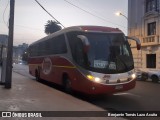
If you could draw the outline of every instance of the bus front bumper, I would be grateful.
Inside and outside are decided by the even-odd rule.
[[[114,85],[102,84],[94,83],[90,86],[89,91],[86,91],[88,95],[89,94],[97,95],[100,94],[111,94],[119,92],[127,91],[134,88],[136,84],[136,80],[135,79],[127,83],[123,83],[115,85],[114,83]]]

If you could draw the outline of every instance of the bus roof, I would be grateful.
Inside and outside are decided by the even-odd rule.
[[[105,33],[103,32],[109,33],[113,32],[114,33],[122,33],[122,31],[120,29],[116,28],[107,27],[101,26],[71,26],[73,27],[68,27],[63,29],[51,34],[52,35],[49,35],[31,44],[32,45],[46,40],[47,39],[48,39],[61,34],[74,31],[78,31],[91,32],[100,32]]]
[[[70,27],[63,29],[65,32],[72,31],[90,31],[93,32],[91,31],[95,32],[93,31],[102,32],[123,32],[117,28],[106,27],[102,26],[73,26],[71,27]]]

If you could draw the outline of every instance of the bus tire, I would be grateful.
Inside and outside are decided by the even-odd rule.
[[[36,81],[40,81],[40,76],[38,72],[38,70],[36,70],[35,73]]]
[[[65,75],[63,78],[63,83],[65,92],[69,93],[73,93],[72,92],[71,82],[69,78]]]
[[[158,76],[154,75],[151,77],[152,81],[152,82],[157,83],[159,80]]]

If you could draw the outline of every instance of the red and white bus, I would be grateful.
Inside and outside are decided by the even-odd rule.
[[[68,91],[73,90],[88,94],[110,94],[118,92],[125,91],[129,90],[135,87],[136,82],[135,80],[136,76],[134,70],[134,64],[130,46],[127,39],[129,39],[117,28],[113,28],[97,26],[75,26],[66,28],[50,35],[35,42],[29,46],[29,55],[30,53],[29,62],[29,71],[31,75],[35,76],[37,80],[41,79],[49,81],[63,86]],[[137,49],[139,49],[140,43],[138,39],[130,38],[136,41],[137,45]]]

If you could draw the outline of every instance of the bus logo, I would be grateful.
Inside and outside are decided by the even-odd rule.
[[[42,69],[43,73],[47,75],[48,74],[51,72],[52,68],[52,63],[50,58],[44,58],[42,65]]]
[[[109,75],[104,75],[103,78],[103,80],[109,80],[111,76]]]

